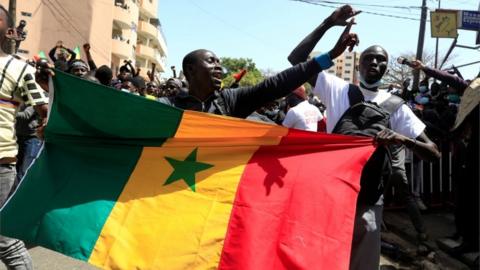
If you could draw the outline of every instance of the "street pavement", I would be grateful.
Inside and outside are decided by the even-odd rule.
[[[425,254],[418,255],[416,232],[412,225],[409,217],[405,211],[384,211],[384,220],[387,230],[382,233],[382,239],[386,238],[387,242],[392,243],[404,250],[406,250],[411,260],[411,265],[405,268],[401,266],[395,269],[430,269],[453,270],[469,270],[471,268],[457,258],[455,258],[440,249],[437,244],[437,240],[453,234],[455,231],[453,215],[449,212],[441,211],[430,211],[422,214],[426,226],[429,237],[427,241],[423,243],[426,248]],[[389,239],[388,235],[395,237]]]
[[[41,247],[32,247],[29,251],[33,261],[34,265],[34,269],[39,270],[98,270],[98,268],[92,266],[87,263],[65,256],[64,255]],[[7,269],[0,261],[0,270],[7,270]]]

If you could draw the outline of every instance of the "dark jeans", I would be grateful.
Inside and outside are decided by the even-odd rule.
[[[7,237],[0,235],[0,260],[7,265],[8,270],[28,270],[33,269],[32,262],[29,254],[23,242],[19,240]],[[5,203],[10,193],[15,181],[16,177],[16,172],[14,164],[0,164],[0,208]]]
[[[391,186],[395,187],[395,193],[405,204],[412,223],[414,227],[418,233],[425,233],[426,231],[425,227],[420,211],[413,195],[410,190],[406,173],[405,164],[405,147],[401,147],[396,149],[394,155],[392,155],[394,159],[392,161],[392,173],[389,180],[386,190],[390,190]]]
[[[23,137],[19,136],[17,140],[18,145],[19,149],[17,157],[17,185],[25,174],[27,170],[33,161],[37,156],[44,142],[36,137]]]

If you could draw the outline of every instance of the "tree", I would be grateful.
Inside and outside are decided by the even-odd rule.
[[[232,75],[238,72],[242,69],[246,69],[248,71],[240,82],[240,86],[252,86],[257,84],[262,81],[264,77],[261,72],[257,69],[255,64],[252,59],[246,58],[238,58],[222,57],[221,59],[222,65],[227,71],[223,80],[224,86],[228,88],[234,81]]]
[[[265,69],[261,70],[261,72],[264,78],[268,78],[269,77],[274,76],[279,73],[277,72],[279,71],[276,71],[270,68]]]
[[[396,87],[402,86],[403,82],[408,78],[413,78],[413,69],[406,65],[399,64],[397,61],[398,56],[391,56],[389,60],[389,66],[388,73],[384,77],[384,81],[386,85],[392,84],[398,86]],[[435,53],[428,51],[423,51],[423,58],[422,62],[427,66],[432,67],[434,66],[434,61]],[[401,56],[410,61],[414,59],[416,54],[412,51],[399,54]],[[444,66],[448,65],[456,56],[452,55],[448,59],[448,60]],[[423,72],[420,72],[420,81],[424,79],[425,75]],[[442,60],[441,56],[438,62],[441,63],[443,59]]]

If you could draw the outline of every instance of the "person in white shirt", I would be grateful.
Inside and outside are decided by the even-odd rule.
[[[309,103],[307,95],[306,95],[304,86],[301,86],[292,92],[287,98],[287,104],[290,108],[287,113],[283,122],[282,121],[282,125],[286,127],[309,131],[317,131],[318,126],[318,122],[322,120],[323,116],[320,111],[317,107]]]
[[[380,228],[383,206],[383,197],[381,196],[374,205],[358,200],[357,205],[350,262],[350,269],[368,270],[378,269],[380,254]],[[406,105],[403,104],[389,116],[390,125],[377,133],[374,137],[375,143],[379,145],[404,145],[421,158],[431,160],[439,158],[440,154],[436,146],[424,133],[425,126]],[[336,45],[343,44],[317,58],[323,67],[328,67],[328,63],[333,66],[332,60],[339,56],[349,47],[350,52],[359,41],[357,34],[349,33],[351,27],[354,23],[353,19],[346,21],[361,12],[348,5],[344,5],[336,10],[297,46],[287,58],[293,64],[306,59],[326,31],[334,25],[347,26]],[[392,95],[388,92],[379,90],[378,86],[382,83],[381,80],[387,69],[388,61],[388,54],[381,46],[375,45],[364,50],[361,54],[359,64],[360,84],[359,88],[364,100],[380,104],[385,101]],[[314,87],[313,93],[318,95],[326,107],[327,121],[327,132],[331,133],[342,116],[352,105],[348,96],[350,85],[342,79],[333,76],[321,71],[316,77],[310,79],[309,83]]]

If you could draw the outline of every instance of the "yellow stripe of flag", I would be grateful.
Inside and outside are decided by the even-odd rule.
[[[109,217],[90,257],[89,263],[108,269],[134,269],[134,266],[148,266],[152,269],[199,269],[216,268],[219,261],[236,191],[245,166],[258,148],[259,143],[273,145],[278,144],[282,136],[286,134],[286,129],[250,122],[241,125],[234,119],[201,116],[194,112],[186,112],[175,137],[167,142],[161,147],[149,147],[144,149],[135,169]],[[175,170],[169,160],[184,161],[196,148],[196,162],[213,166],[195,173],[195,192],[183,178],[164,185]],[[224,143],[214,144],[213,138],[230,138]],[[234,125],[238,127],[222,129],[217,127]],[[264,134],[264,139],[254,138],[259,134]]]

